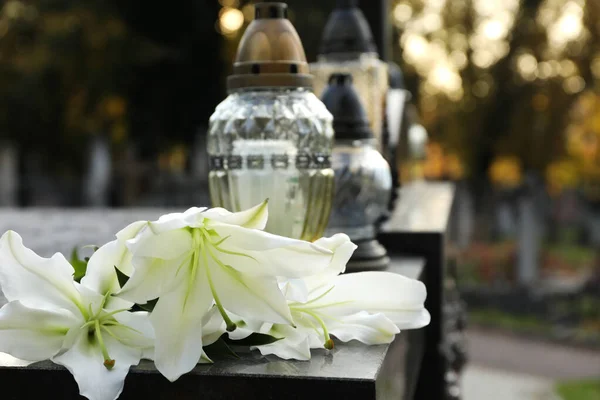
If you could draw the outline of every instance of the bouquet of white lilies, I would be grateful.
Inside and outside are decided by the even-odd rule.
[[[419,328],[429,324],[430,317],[424,306],[426,291],[423,283],[393,273],[381,272],[343,273],[347,262],[356,247],[345,234],[339,234],[310,243],[263,232],[268,216],[267,201],[251,209],[235,214],[221,208],[191,208],[185,212],[164,215],[156,221],[136,221],[116,234],[116,239],[96,249],[89,259],[68,261],[60,252],[49,258],[42,258],[26,247],[18,233],[8,231],[0,238],[0,287],[9,302],[0,309],[0,351],[30,362],[49,359],[67,368],[77,381],[81,394],[91,400],[114,400],[120,396],[128,370],[143,358],[153,360],[159,372],[172,382],[200,363],[211,363],[209,347],[218,343],[249,346],[265,355],[273,354],[285,359],[309,360],[313,348],[333,349],[335,338],[341,341],[357,340],[369,345],[390,343],[401,329]]]

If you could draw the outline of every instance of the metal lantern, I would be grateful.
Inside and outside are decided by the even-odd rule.
[[[338,232],[346,233],[358,247],[347,266],[348,270],[357,270],[385,268],[389,262],[385,248],[377,242],[375,224],[384,216],[387,210],[392,188],[392,180],[389,165],[375,147],[377,142],[369,125],[365,111],[352,84],[352,75],[343,73],[331,75],[329,85],[323,94],[322,99],[334,118],[335,141],[332,157],[332,163],[335,173],[335,191],[331,216],[327,230],[328,235]]]
[[[337,5],[329,17],[324,30],[320,51],[316,63],[311,64],[311,71],[315,77],[314,89],[316,94],[320,95],[327,85],[328,79],[332,73],[343,72],[351,74],[353,78],[354,84],[366,113],[371,128],[377,141],[377,147],[381,150],[382,144],[384,105],[388,87],[388,81],[387,64],[379,59],[371,30],[361,10],[357,6],[357,0],[338,0]]]
[[[266,230],[272,233],[313,241],[321,236],[329,219],[334,175],[329,161],[333,142],[332,117],[324,105],[312,92],[313,78],[310,74],[303,47],[297,32],[287,18],[287,4],[266,2],[256,4],[255,20],[249,25],[241,40],[233,69],[233,75],[227,79],[229,96],[218,105],[210,120],[207,146],[210,166],[209,183],[212,204],[234,211],[244,210],[269,198],[269,220]]]

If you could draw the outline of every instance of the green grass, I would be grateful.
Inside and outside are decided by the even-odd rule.
[[[600,380],[586,380],[584,381],[579,381],[561,382],[556,385],[556,391],[563,400],[596,400],[600,399]]]
[[[469,318],[473,323],[492,326],[516,332],[527,332],[544,333],[551,330],[551,326],[543,321],[532,316],[518,316],[508,313],[496,310],[477,309],[479,310],[469,310]]]
[[[578,269],[579,267],[588,265],[593,262],[596,253],[588,247],[565,244],[554,244],[552,245],[545,245],[544,251],[548,254],[562,259],[566,262],[573,265],[574,269]]]

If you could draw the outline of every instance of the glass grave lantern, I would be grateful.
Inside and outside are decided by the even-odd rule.
[[[358,247],[347,266],[348,270],[380,269],[386,267],[389,262],[385,249],[376,239],[377,230],[375,225],[386,215],[392,188],[392,179],[389,165],[376,147],[377,142],[369,125],[367,117],[357,93],[353,87],[351,74],[339,73],[330,77],[329,84],[321,98],[334,117],[335,142],[331,162],[335,172],[335,190],[331,215],[327,231],[328,235],[340,232],[346,233]]]
[[[287,18],[287,7],[286,3],[264,2],[255,4],[255,18],[248,27],[241,40],[233,68],[233,75],[229,76],[227,83],[229,95],[216,109],[210,119],[207,146],[209,157],[209,184],[212,204],[233,211],[243,210],[269,199],[269,219],[266,230],[272,233],[312,241],[321,237],[329,219],[334,180],[330,159],[333,142],[332,117],[325,106],[312,92],[313,78],[310,74],[303,47],[297,32]]]

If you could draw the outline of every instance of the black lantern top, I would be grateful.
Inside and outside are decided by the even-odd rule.
[[[320,49],[320,54],[325,55],[339,53],[377,53],[377,48],[369,25],[362,11],[358,8],[356,0],[338,0],[336,7],[331,13],[325,26]]]
[[[334,118],[333,122],[333,126],[335,133],[335,139],[350,140],[372,139],[374,136],[370,128],[366,113],[357,93],[354,88],[352,82],[352,75],[343,73],[335,73],[330,76],[329,83],[322,96],[321,99]]]

